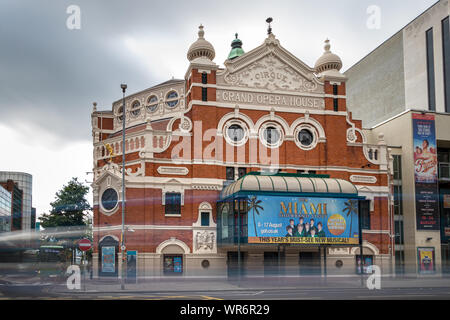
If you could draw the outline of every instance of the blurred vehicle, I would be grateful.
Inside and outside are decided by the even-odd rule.
[[[42,281],[46,281],[53,280],[57,281],[63,278],[68,265],[70,263],[70,259],[67,259],[66,251],[64,247],[59,245],[44,245],[39,248],[38,261],[38,274]]]

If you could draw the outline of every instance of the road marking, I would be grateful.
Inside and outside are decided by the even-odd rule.
[[[223,300],[225,299],[213,297],[207,296],[202,296],[201,297],[205,299],[203,300]]]

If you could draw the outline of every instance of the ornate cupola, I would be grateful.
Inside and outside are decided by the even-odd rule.
[[[204,37],[204,32],[202,24],[201,26],[200,24],[198,34],[198,38],[190,47],[188,51],[187,56],[188,60],[192,62],[194,60],[199,59],[197,58],[203,59],[207,59],[211,61],[213,60],[215,56],[215,52],[214,48],[211,43],[205,40]]]
[[[320,74],[328,70],[335,70],[339,71],[342,67],[342,62],[339,56],[338,56],[330,51],[330,42],[328,39],[325,41],[325,45],[324,47],[325,51],[322,56],[318,59],[315,65],[316,73]]]
[[[242,48],[242,42],[239,38],[238,40],[238,35],[236,32],[235,37],[231,44],[232,49],[229,54],[228,59],[231,60],[236,58],[239,57],[245,53],[243,49]]]

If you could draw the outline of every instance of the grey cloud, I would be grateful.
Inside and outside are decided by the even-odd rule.
[[[371,1],[367,0],[325,1],[181,1],[121,1],[117,0],[99,1],[3,0],[0,7],[0,123],[11,126],[18,122],[34,124],[65,141],[90,140],[90,123],[89,118],[92,102],[96,100],[101,108],[109,108],[112,102],[120,98],[120,83],[127,82],[130,92],[136,92],[168,79],[171,75],[163,78],[157,70],[153,71],[143,68],[142,62],[126,49],[120,39],[126,36],[145,37],[154,45],[155,54],[165,54],[158,42],[164,39],[183,61],[177,63],[187,66],[185,55],[188,46],[196,37],[196,28],[200,22],[206,25],[207,37],[216,48],[216,63],[222,63],[228,53],[230,43],[235,32],[244,29],[243,37],[245,51],[249,51],[261,43],[265,36],[265,18],[272,15],[275,19],[273,24],[274,32],[282,41],[283,45],[312,66],[322,51],[322,43],[325,37],[333,37],[332,47],[337,49],[347,68],[375,47],[435,1]],[[377,32],[365,30],[366,8],[373,3],[382,7],[383,29]],[[81,7],[81,30],[67,30],[66,25],[66,8],[73,3]],[[305,45],[305,39],[311,42]]]

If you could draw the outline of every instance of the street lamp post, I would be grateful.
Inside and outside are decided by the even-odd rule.
[[[125,288],[124,281],[125,269],[124,265],[125,261],[125,237],[124,233],[125,213],[125,200],[126,196],[125,179],[125,128],[126,117],[125,102],[125,92],[127,88],[127,84],[121,84],[121,88],[123,93],[122,119],[123,123],[122,138],[122,226],[121,233],[122,231],[121,242],[122,265],[121,270],[121,289],[124,290]]]

